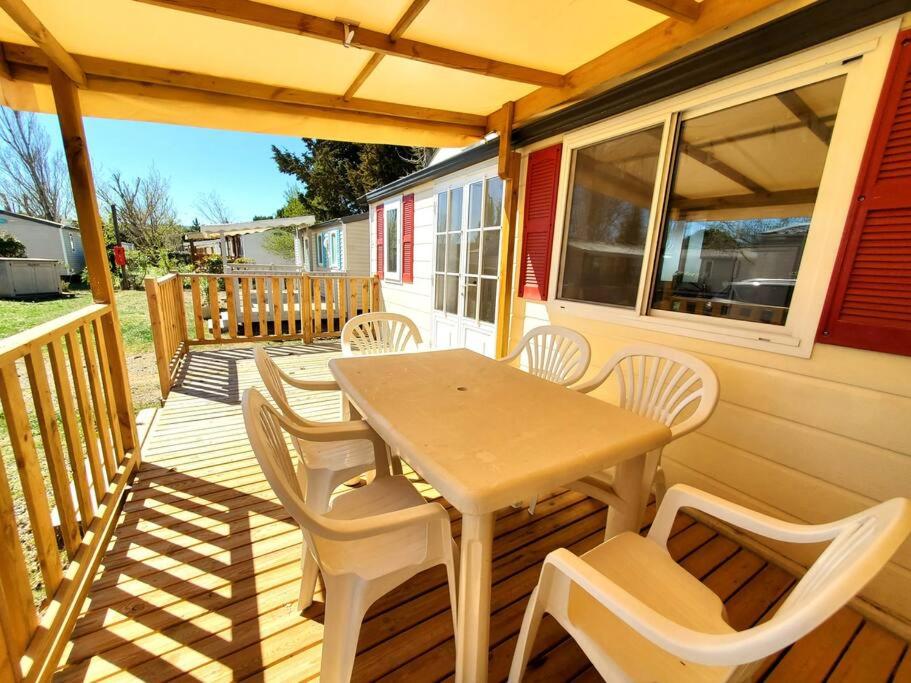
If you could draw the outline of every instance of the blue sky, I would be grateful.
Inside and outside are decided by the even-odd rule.
[[[169,179],[172,199],[181,223],[188,224],[197,216],[204,222],[195,205],[199,196],[217,190],[230,211],[233,221],[250,221],[254,215],[272,215],[283,204],[286,188],[295,180],[290,176],[279,173],[271,156],[272,144],[300,152],[305,147],[299,138],[87,117],[85,123],[88,146],[98,184],[113,171],[118,170],[127,177],[144,176],[153,164],[163,177]],[[48,131],[55,146],[60,149],[60,136],[55,115],[38,114],[39,120]]]

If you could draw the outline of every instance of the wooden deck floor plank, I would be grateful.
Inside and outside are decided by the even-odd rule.
[[[765,679],[771,683],[789,683],[793,681],[803,681],[807,683],[824,682],[864,622],[859,614],[847,608],[842,608],[819,627],[788,649]]]
[[[827,680],[831,683],[843,683],[859,681],[887,681],[898,665],[907,644],[881,627],[868,621],[862,627],[850,644]]]

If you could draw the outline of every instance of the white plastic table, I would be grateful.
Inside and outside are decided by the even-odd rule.
[[[646,502],[641,494],[645,454],[668,443],[671,434],[666,426],[591,397],[558,386],[471,351],[461,349],[409,354],[397,354],[334,359],[328,364],[342,391],[383,439],[462,514],[456,673],[456,681],[482,683],[487,677],[494,511],[616,465],[614,488],[625,505],[609,508],[608,534],[638,528]]]

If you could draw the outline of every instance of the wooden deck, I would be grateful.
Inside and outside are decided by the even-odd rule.
[[[319,676],[322,604],[317,601],[303,618],[293,609],[298,590],[300,534],[274,498],[250,450],[241,420],[239,398],[245,387],[258,385],[250,348],[192,352],[166,405],[159,413],[143,450],[144,461],[126,503],[114,536],[56,675],[62,681],[112,678],[144,681],[257,679],[303,681]],[[600,504],[571,492],[559,492],[541,501],[533,517],[524,510],[506,509],[497,516],[491,630],[491,681],[505,679],[527,598],[536,581],[543,556],[561,545],[579,553],[597,545],[603,532],[604,510]],[[354,680],[439,681],[453,678],[454,647],[443,569],[426,572],[379,601],[368,614],[362,629]],[[789,650],[767,661],[758,678],[771,681],[911,681],[911,654],[906,643],[847,608]],[[725,600],[732,625],[742,629],[767,617],[794,583],[793,577],[703,525],[681,515],[670,544],[674,556]],[[546,620],[541,630],[527,681],[599,681],[580,650],[552,620]],[[326,377],[326,361],[337,353],[337,345],[288,345],[270,349],[282,366],[301,376]],[[337,419],[340,408],[338,395],[295,396],[300,412],[319,419]],[[457,541],[460,530],[459,514],[449,508]],[[425,497],[436,493],[423,484]]]

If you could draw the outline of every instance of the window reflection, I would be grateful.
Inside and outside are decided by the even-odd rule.
[[[845,79],[839,77],[682,122],[668,209],[655,274],[652,305],[656,309],[782,325],[786,322]]]

